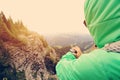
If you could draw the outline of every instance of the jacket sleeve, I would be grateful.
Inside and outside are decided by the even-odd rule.
[[[102,58],[99,58],[101,54],[100,55],[96,55],[92,53],[93,54],[84,54],[80,56],[80,57],[76,59],[74,55],[70,52],[67,53],[67,54],[63,56],[59,62],[57,63],[56,68],[57,76],[59,79],[60,80],[98,80],[98,79],[102,80],[106,80],[106,77],[102,77],[105,76],[104,73],[102,65],[99,63],[101,63],[100,60]],[[95,53],[97,52],[99,54],[97,50],[96,52],[93,52]]]
[[[61,61],[65,61],[68,60],[68,61],[76,59],[76,57],[71,53],[73,52],[68,52],[68,53],[62,56]]]
[[[66,53],[68,54],[63,55],[59,62],[57,64],[56,69],[57,75],[59,78],[59,80],[68,80],[67,76],[66,75],[67,73],[65,72],[69,69],[66,68],[68,68],[67,65],[68,67],[71,63],[72,62],[77,59],[76,58],[71,52]]]

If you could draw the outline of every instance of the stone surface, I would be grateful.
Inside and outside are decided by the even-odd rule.
[[[57,78],[55,77],[53,77],[55,73],[56,55],[56,53],[54,49],[48,45],[45,39],[40,35],[34,32],[29,31],[22,23],[23,22],[19,22],[19,21],[14,23],[11,18],[7,19],[5,17],[3,13],[1,11],[0,16],[0,80],[57,80]]]

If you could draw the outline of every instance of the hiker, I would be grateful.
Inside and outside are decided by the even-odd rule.
[[[86,25],[90,32],[93,37],[94,41],[98,48],[92,51],[88,54],[82,54],[76,57],[76,54],[80,54],[78,51],[80,50],[75,48],[73,49],[77,51],[75,52],[77,53],[70,51],[62,57],[60,61],[57,63],[56,68],[57,75],[59,79],[60,80],[120,80],[120,0],[86,0],[84,5],[84,9]]]

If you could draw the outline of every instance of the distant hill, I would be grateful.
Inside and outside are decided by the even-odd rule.
[[[94,44],[93,41],[92,37],[90,35],[84,34],[86,35],[80,34],[71,34],[73,33],[69,34],[70,33],[66,34],[62,33],[63,34],[59,34],[47,35],[45,37],[47,41],[50,46],[62,46],[60,47],[71,46],[76,45],[80,47],[81,47],[82,50],[85,50],[92,46]]]

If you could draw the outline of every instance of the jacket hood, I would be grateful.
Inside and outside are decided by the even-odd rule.
[[[104,46],[105,44],[115,42],[119,40],[120,40],[120,0],[86,0],[85,3],[84,10],[86,23],[89,30],[94,39],[95,44],[100,48]]]

